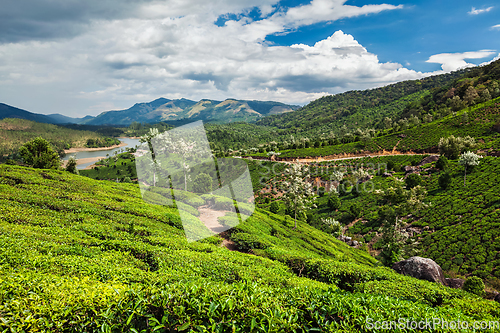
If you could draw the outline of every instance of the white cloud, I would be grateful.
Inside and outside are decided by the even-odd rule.
[[[484,13],[491,11],[494,7],[490,7],[483,9],[477,9],[474,7],[472,7],[471,11],[468,12],[468,14],[472,15],[476,15]]]
[[[95,115],[110,108],[126,108],[137,102],[152,100],[159,97],[200,99],[207,98],[222,100],[229,97],[244,99],[277,100],[287,103],[304,104],[323,95],[354,89],[372,88],[402,80],[419,78],[428,75],[407,69],[396,63],[382,63],[375,54],[371,53],[351,35],[339,31],[311,46],[300,44],[288,46],[275,46],[260,42],[269,34],[286,31],[295,27],[325,20],[333,20],[400,8],[392,5],[346,6],[344,1],[315,0],[300,10],[277,11],[273,14],[277,0],[239,1],[225,0],[209,2],[198,0],[171,0],[166,4],[146,1],[132,12],[120,13],[119,18],[90,20],[87,28],[70,38],[24,40],[0,45],[0,101],[35,112],[46,113],[58,112],[73,116]],[[231,20],[221,27],[214,24],[218,16],[232,13],[237,15],[258,5],[264,15],[270,15],[267,19],[255,21],[243,16],[236,20]]]
[[[493,29],[497,29],[500,30],[500,24],[498,24],[491,27],[492,31]]]
[[[320,22],[331,21],[335,21],[345,18],[350,18],[364,15],[375,14],[389,10],[402,9],[403,5],[396,6],[387,4],[373,5],[365,5],[361,7],[349,5],[345,5],[346,0],[314,0],[309,4],[290,8],[285,11],[279,11],[268,18],[254,22],[232,21],[226,22],[226,25],[233,27],[235,26],[244,28],[243,40],[248,41],[255,41],[264,40],[267,35],[277,33],[285,33],[291,30],[304,26]]]
[[[479,51],[459,53],[444,53],[433,55],[425,62],[432,63],[436,63],[441,64],[442,69],[444,72],[448,72],[468,67],[473,67],[477,65],[465,62],[465,59],[483,59],[496,53],[492,50],[481,50]]]

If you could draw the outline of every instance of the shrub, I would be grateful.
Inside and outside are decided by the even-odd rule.
[[[74,156],[71,156],[68,161],[66,165],[66,171],[70,172],[74,174],[78,174],[79,173],[77,167],[77,162]]]
[[[422,179],[420,175],[421,174],[413,173],[407,177],[405,181],[406,185],[407,188],[410,189],[415,187],[421,184],[422,180]]]
[[[231,239],[237,246],[239,250],[245,251],[249,251],[253,249],[265,249],[271,246],[271,244],[263,240],[259,239],[259,237],[255,235],[246,233],[238,233],[231,235]]]
[[[338,210],[341,206],[341,201],[337,193],[333,192],[329,194],[328,201],[328,207],[332,210]]]
[[[483,280],[480,278],[476,276],[471,276],[473,277],[470,277],[464,282],[463,289],[464,290],[482,297],[484,294],[484,290],[485,286]]]
[[[449,162],[446,156],[442,155],[442,157],[441,155],[436,163],[436,168],[440,169],[441,170],[446,170],[448,168],[449,164]]]
[[[270,209],[269,210],[273,213],[277,214],[279,212],[279,208],[280,208],[278,203],[277,201],[273,201],[270,206]]]
[[[452,178],[450,174],[446,172],[446,173],[441,174],[438,179],[439,185],[443,190],[446,190],[450,184],[452,180]]]
[[[320,187],[318,190],[318,195],[321,197],[323,197],[325,193],[325,187]]]
[[[387,163],[387,169],[390,170],[394,170],[395,166],[395,163],[391,160],[390,159]]]
[[[349,212],[353,219],[355,219],[359,217],[361,213],[361,205],[358,203],[353,203],[349,208]]]

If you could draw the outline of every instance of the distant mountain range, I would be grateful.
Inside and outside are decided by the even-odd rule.
[[[134,122],[145,123],[156,123],[161,121],[172,122],[178,122],[184,120],[194,121],[199,120],[222,123],[227,123],[239,121],[252,121],[268,115],[279,114],[297,110],[299,106],[270,101],[251,101],[231,99],[219,101],[204,99],[198,102],[182,98],[174,100],[160,98],[148,103],[138,103],[126,110],[106,111],[95,117],[89,116],[81,118],[73,118],[58,114],[45,115],[34,113],[4,104],[0,102],[0,119],[7,118],[20,118],[44,123],[65,124],[108,125],[114,125],[127,126]]]

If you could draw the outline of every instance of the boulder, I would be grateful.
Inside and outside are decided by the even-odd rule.
[[[464,282],[464,280],[463,279],[455,278],[446,278],[445,280],[447,286],[456,289],[462,289]]]
[[[386,172],[382,174],[382,177],[392,177],[392,175],[393,174],[389,173]]]
[[[418,279],[425,280],[432,282],[436,282],[446,286],[446,281],[442,270],[440,266],[435,262],[432,259],[415,256],[408,259],[393,264],[392,268],[398,273],[404,275],[410,276]]]
[[[419,166],[421,166],[429,163],[436,162],[439,158],[440,157],[436,155],[432,155],[423,159],[418,165]]]
[[[494,299],[495,301],[500,303],[500,292],[499,295],[498,293]]]
[[[419,169],[418,167],[414,166],[405,166],[404,169],[406,174],[411,173],[417,172]]]

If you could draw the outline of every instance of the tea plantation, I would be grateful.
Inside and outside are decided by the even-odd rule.
[[[292,232],[293,221],[259,209],[247,220],[233,229],[227,236],[235,242],[240,251],[230,251],[221,245],[222,240],[219,236],[192,243],[186,241],[177,210],[170,207],[149,205],[143,201],[137,185],[98,181],[61,171],[38,170],[17,166],[0,165],[0,330],[7,332],[328,332],[368,332],[367,319],[398,321],[399,317],[417,321],[435,318],[473,322],[477,320],[500,321],[500,304],[480,298],[472,294],[399,275],[380,265],[365,252],[351,248],[303,222]],[[185,205],[205,199],[185,197]],[[436,332],[448,330],[437,327]]]

